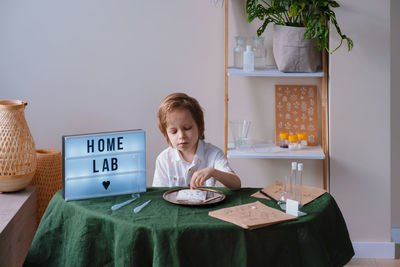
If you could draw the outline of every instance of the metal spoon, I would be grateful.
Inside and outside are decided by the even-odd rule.
[[[222,195],[219,195],[205,200],[201,203],[207,203],[211,201],[222,197]]]

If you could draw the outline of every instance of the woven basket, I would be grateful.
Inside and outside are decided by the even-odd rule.
[[[31,184],[36,185],[37,189],[38,209],[38,222],[40,222],[41,218],[44,213],[46,209],[48,204],[55,193],[62,188],[62,159],[61,152],[56,150],[50,149],[36,149],[37,159],[37,167],[36,172],[32,180]]]
[[[24,109],[27,103],[19,100],[2,100],[0,103],[0,192],[10,192],[19,190],[25,188],[30,182],[36,170],[36,157],[35,144],[25,119]]]

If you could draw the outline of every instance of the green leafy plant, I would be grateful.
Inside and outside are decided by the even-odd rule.
[[[248,22],[250,23],[256,18],[260,19],[263,23],[257,30],[258,37],[262,34],[269,23],[274,23],[279,25],[299,27],[305,27],[306,31],[304,35],[304,39],[316,39],[318,50],[326,49],[330,53],[335,52],[342,44],[345,39],[347,42],[348,52],[353,48],[353,42],[350,38],[343,34],[339,26],[334,11],[331,9],[339,7],[339,5],[336,1],[330,0],[247,0],[246,6],[246,10],[248,17]],[[341,38],[340,44],[333,50],[329,50],[328,44],[329,42],[329,29],[328,22],[332,23],[332,24]]]

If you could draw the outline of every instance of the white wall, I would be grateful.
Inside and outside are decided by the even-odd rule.
[[[396,0],[391,0],[391,42],[391,96],[390,94],[391,102],[391,173],[391,177],[392,185],[391,183],[392,211],[391,213],[392,217],[392,227],[396,228],[400,228],[400,196],[399,192],[400,184],[400,106],[398,102],[400,99],[400,50],[400,32],[398,28],[400,24],[400,18],[398,15],[400,11],[400,1]]]
[[[29,103],[26,112],[27,120],[38,148],[49,147],[61,150],[61,135],[141,128],[147,131],[147,182],[151,184],[156,156],[167,145],[157,128],[156,113],[159,104],[166,95],[172,92],[183,91],[197,98],[205,109],[206,139],[223,149],[224,109],[224,8],[213,6],[208,0],[196,1],[173,0],[169,1],[52,1],[48,0],[30,1],[18,1],[5,0],[0,2],[0,99],[22,99]],[[230,107],[230,118],[244,117],[253,120],[250,132],[250,138],[272,140],[274,135],[273,122],[273,89],[275,83],[319,83],[318,79],[294,79],[287,81],[280,79],[241,79],[231,78],[230,83],[231,102]],[[265,186],[289,173],[290,160],[231,160],[232,166],[241,177],[245,186]],[[244,1],[231,1],[233,13],[230,31],[232,41],[238,30],[250,35],[254,35],[256,26],[248,25],[244,16]],[[305,160],[304,180],[311,185],[322,186],[320,161]],[[272,53],[269,46],[269,61],[273,63]]]
[[[354,0],[352,1],[339,1],[341,8],[335,13],[344,33],[348,34],[353,40],[355,44],[354,48],[349,54],[346,49],[341,49],[330,57],[330,114],[331,192],[341,208],[347,223],[352,241],[361,242],[391,242],[390,235],[391,220],[390,167],[390,23],[390,0],[379,1],[373,0]],[[331,36],[331,47],[338,42],[337,36]]]
[[[206,139],[222,147],[223,142],[224,64],[224,9],[214,7],[208,0],[200,1],[170,0],[166,1],[131,1],[81,0],[63,1],[40,0],[36,1],[12,0],[2,0],[0,6],[0,99],[21,99],[27,101],[26,117],[38,148],[49,148],[61,149],[61,135],[142,128],[147,132],[147,162],[148,184],[152,181],[155,157],[167,145],[157,127],[156,113],[159,104],[167,94],[179,91],[185,92],[197,98],[205,109],[206,129]]]

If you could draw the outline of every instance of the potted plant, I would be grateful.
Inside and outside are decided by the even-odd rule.
[[[338,24],[333,8],[339,7],[338,2],[331,0],[247,0],[246,7],[246,11],[248,15],[248,23],[252,22],[256,18],[260,19],[263,23],[257,30],[258,37],[262,34],[269,23],[274,23],[274,40],[273,44],[274,56],[278,69],[283,72],[315,72],[320,64],[320,55],[319,51],[325,50],[330,53],[335,52],[342,44],[344,39],[347,42],[348,52],[353,48],[353,42],[350,38],[343,34]],[[341,40],[338,46],[332,50],[329,50],[329,27],[328,22],[330,22],[339,35]]]

